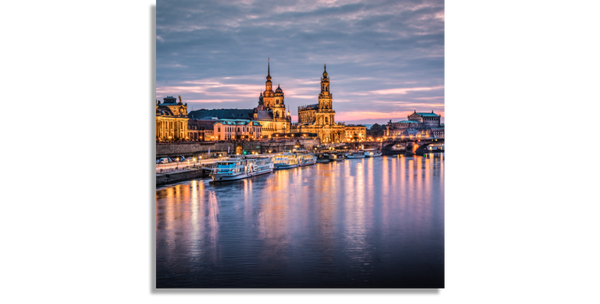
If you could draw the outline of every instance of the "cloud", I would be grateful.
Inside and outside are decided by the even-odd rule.
[[[284,91],[288,108],[296,115],[298,106],[316,103],[320,88],[319,84],[324,61],[330,77],[334,108],[339,118],[355,118],[356,112],[380,121],[386,115],[411,111],[443,111],[444,97],[444,1],[328,1],[306,0],[274,1],[173,1],[159,0],[157,4],[156,49],[157,99],[169,95],[180,95],[195,106],[213,105],[243,108],[250,108],[257,105],[259,93],[264,89],[267,56],[271,58],[271,73],[275,87],[279,82]]]

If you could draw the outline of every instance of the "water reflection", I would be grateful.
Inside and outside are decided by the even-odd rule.
[[[156,239],[157,243],[157,287],[442,287],[444,268],[444,169],[443,154],[428,154],[422,157],[389,156],[320,164],[314,166],[278,171],[272,174],[224,184],[213,184],[201,179],[164,187],[157,189]]]

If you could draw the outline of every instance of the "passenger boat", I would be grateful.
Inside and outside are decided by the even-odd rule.
[[[314,154],[310,153],[306,153],[301,152],[297,153],[296,154],[296,158],[298,161],[299,166],[305,166],[312,165],[316,163],[317,158]]]
[[[288,152],[289,153],[285,153],[278,155],[277,154],[274,158],[274,168],[279,170],[280,169],[285,169],[294,168],[299,166],[299,160],[295,155]]]
[[[427,146],[427,152],[447,152],[448,150],[448,144],[429,144],[431,145]]]
[[[358,152],[352,152],[345,154],[345,157],[348,159],[354,159],[365,158],[365,156],[364,152],[360,151],[356,151]]]
[[[326,153],[322,153],[317,155],[317,159],[316,162],[319,163],[326,163],[331,161],[330,156],[330,155]]]
[[[214,162],[210,176],[216,182],[237,180],[250,177],[273,172],[274,165],[270,158],[263,157],[261,158],[248,159],[238,158],[230,158],[225,160]]]

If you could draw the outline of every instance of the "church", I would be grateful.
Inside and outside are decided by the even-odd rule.
[[[271,138],[279,134],[304,135],[317,136],[324,143],[334,143],[348,141],[358,141],[366,139],[366,127],[361,125],[346,125],[342,122],[335,123],[335,111],[332,104],[333,98],[330,87],[330,80],[325,63],[321,79],[321,90],[318,96],[318,103],[298,107],[298,123],[292,123],[290,111],[286,109],[284,92],[280,85],[274,91],[270,69],[270,58],[269,60],[265,86],[265,90],[259,94],[258,107],[250,109],[202,109],[189,112],[188,117],[193,120],[215,119],[220,120],[245,120],[258,122],[261,126],[260,137],[255,133],[247,136],[248,139]]]
[[[189,119],[204,119],[208,118],[246,120],[253,120],[258,122],[261,126],[261,138],[269,138],[278,133],[290,133],[291,127],[291,115],[289,111],[286,112],[285,99],[284,93],[279,84],[274,92],[270,72],[270,60],[268,60],[268,73],[266,77],[265,90],[259,94],[258,107],[251,109],[202,109],[193,111],[188,114]],[[258,139],[257,136],[252,139]]]
[[[346,140],[346,127],[344,123],[335,123],[335,111],[332,106],[333,96],[330,89],[330,79],[326,70],[326,63],[321,79],[321,91],[318,97],[318,103],[309,105],[301,106],[298,109],[298,123],[293,125],[291,131],[293,133],[316,133],[322,143],[329,143],[342,142]],[[364,128],[364,133],[366,138],[366,126],[358,126],[360,133]]]

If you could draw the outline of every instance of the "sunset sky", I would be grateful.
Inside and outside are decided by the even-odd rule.
[[[156,12],[156,97],[161,100],[168,95],[180,95],[190,110],[204,108],[252,108],[257,106],[259,93],[264,91],[267,71],[267,57],[271,62],[271,73],[274,89],[280,84],[284,92],[286,106],[297,123],[297,106],[317,103],[324,62],[330,77],[336,121],[367,124],[401,120],[414,111],[433,111],[444,116],[444,1],[360,1],[352,0],[330,1],[308,0],[286,1],[174,1],[158,0]]]

